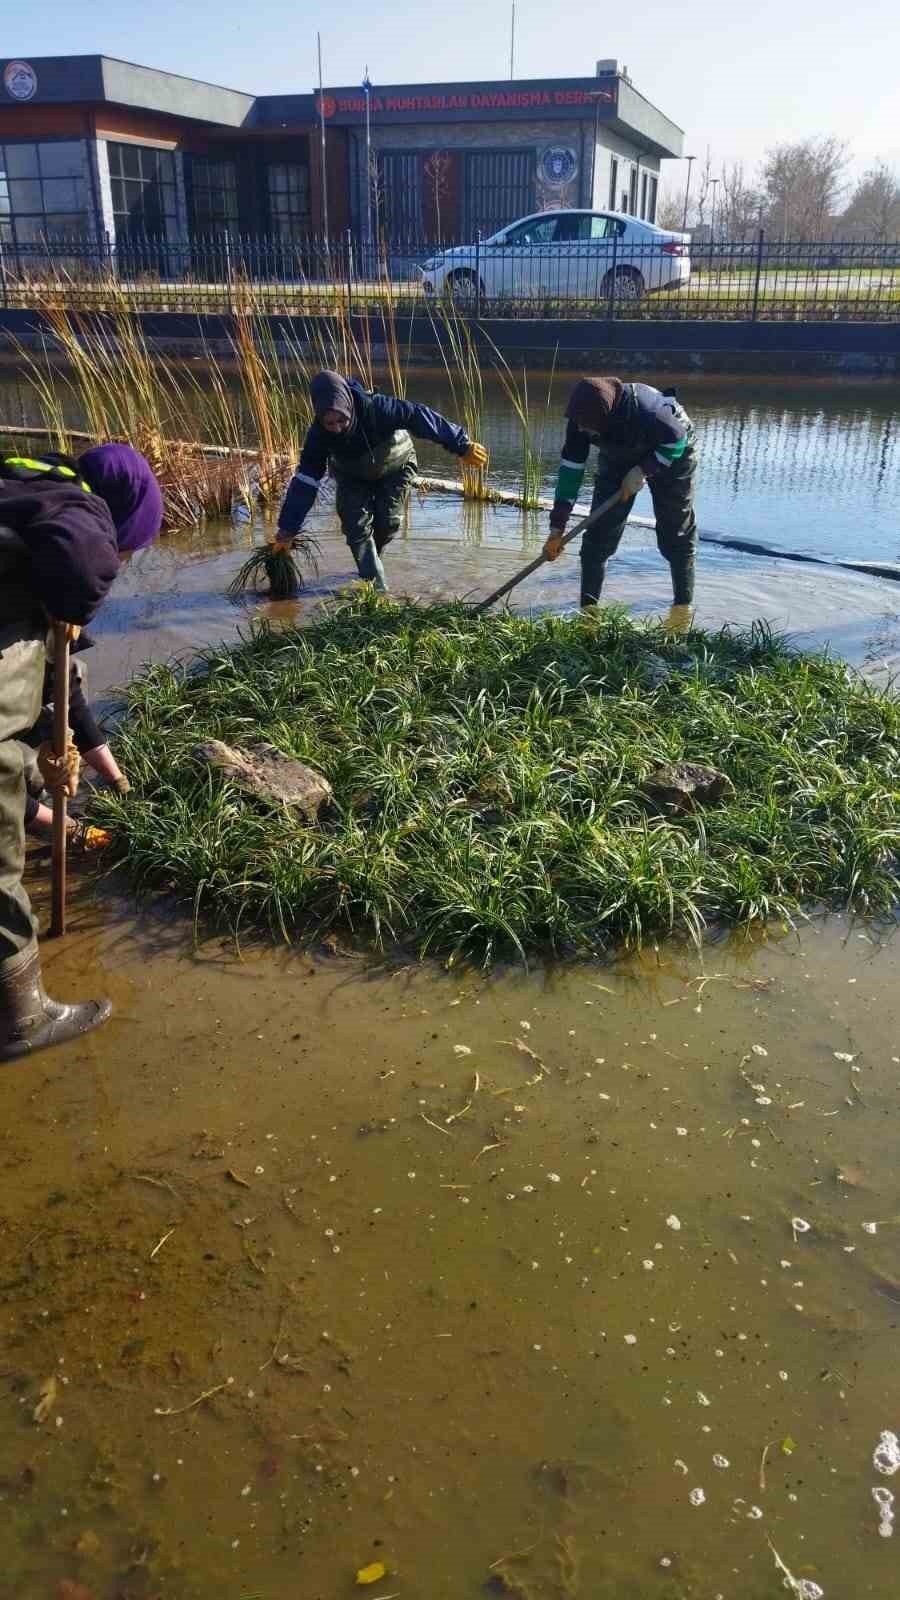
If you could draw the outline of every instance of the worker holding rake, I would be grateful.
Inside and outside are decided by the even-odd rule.
[[[597,447],[598,465],[594,483],[592,509],[613,498],[613,502],[584,533],[581,550],[581,605],[588,608],[599,603],[608,559],[617,549],[636,495],[647,482],[654,504],[658,549],[671,568],[674,600],[665,625],[672,632],[685,631],[690,625],[694,586],[697,529],[692,499],[696,464],[693,424],[676,397],[642,383],[624,383],[614,377],[582,378],[573,389],[566,409],[567,427],[544,555],[552,562],[561,552],[566,524],[579,495],[591,446]]]
[[[471,441],[464,430],[429,407],[365,389],[358,382],[333,371],[322,371],[314,377],[309,388],[315,418],[307,433],[299,463],[285,495],[273,544],[288,550],[315,501],[320,484],[329,466],[337,483],[336,508],[360,577],[371,582],[376,590],[386,590],[382,553],[398,532],[418,467],[412,438],[438,444],[469,467],[484,469],[488,454],[481,444]]]

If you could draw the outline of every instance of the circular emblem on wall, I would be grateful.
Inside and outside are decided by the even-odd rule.
[[[322,96],[316,95],[316,107],[318,114],[327,120],[335,114],[337,107],[335,99],[331,96],[326,94]]]
[[[19,101],[28,101],[35,95],[38,85],[37,75],[33,67],[25,61],[13,60],[6,65],[3,74],[3,84],[6,91],[11,97]]]
[[[555,185],[562,185],[571,181],[576,174],[578,165],[575,151],[569,147],[551,146],[544,151],[541,160],[541,174],[545,182]]]

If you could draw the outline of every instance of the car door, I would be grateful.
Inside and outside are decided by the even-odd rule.
[[[488,288],[487,278],[484,282],[489,293],[501,298],[528,299],[537,297],[541,292],[541,280],[545,260],[552,250],[557,218],[557,213],[549,213],[527,219],[508,228],[501,239],[488,247],[491,252],[489,270],[491,280],[496,287]]]
[[[570,300],[582,298],[589,265],[591,216],[583,212],[566,211],[554,214],[554,231],[552,240],[541,254],[536,280],[541,294],[549,300]]]

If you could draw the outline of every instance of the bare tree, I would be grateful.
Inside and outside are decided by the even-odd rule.
[[[424,172],[433,197],[436,232],[436,242],[439,246],[442,241],[441,203],[448,193],[448,179],[453,159],[447,150],[434,150],[424,163]]]
[[[700,169],[697,184],[696,200],[693,207],[696,218],[696,226],[702,228],[706,226],[706,213],[708,206],[712,210],[713,185],[716,180],[712,165],[711,153],[708,146],[703,166]]]
[[[668,231],[681,231],[684,214],[684,200],[683,193],[678,193],[674,191],[662,190],[659,195],[657,204],[656,225]]]
[[[736,162],[729,168],[723,164],[721,171],[717,212],[717,233],[725,240],[731,242],[745,242],[753,236],[759,225],[763,202],[760,191],[747,182],[743,163]]]
[[[761,175],[766,206],[766,221],[769,232],[787,239],[819,241],[832,231],[833,217],[845,189],[845,176],[849,155],[845,143],[831,136],[820,136],[772,147],[764,158]]]
[[[849,203],[840,220],[839,231],[845,238],[885,244],[900,241],[900,184],[897,173],[884,162],[879,162],[864,173],[857,183]]]

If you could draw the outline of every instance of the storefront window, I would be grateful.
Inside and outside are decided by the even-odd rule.
[[[0,144],[0,244],[34,246],[45,240],[69,240],[85,235],[90,227],[84,176],[84,153],[81,141],[64,141],[55,143]]]
[[[191,182],[193,227],[196,234],[205,235],[237,232],[239,215],[238,210],[236,167],[234,161],[193,156],[191,160]]]
[[[174,236],[178,216],[175,162],[173,152],[144,146],[109,142],[108,153],[116,234],[119,241],[137,236],[168,239]]]
[[[309,171],[307,166],[294,163],[275,163],[268,166],[268,189],[271,232],[282,239],[289,239],[308,233],[311,224],[309,188]]]

